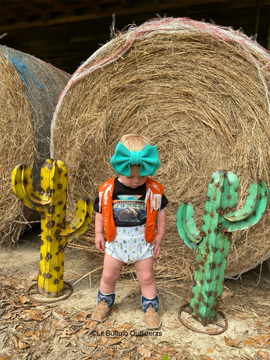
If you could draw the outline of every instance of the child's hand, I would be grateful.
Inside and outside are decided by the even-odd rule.
[[[153,255],[155,255],[156,253],[157,258],[160,254],[161,248],[161,244],[163,236],[159,234],[158,233],[156,237],[151,244],[152,245],[150,246],[155,245]]]
[[[151,244],[151,245],[155,245],[154,251],[153,254],[154,255],[156,254],[157,258],[160,254],[161,248],[161,244],[163,237],[165,233],[166,217],[166,213],[164,208],[160,210],[157,215],[157,223],[158,233],[157,233],[155,238]]]
[[[97,249],[101,251],[105,249],[105,244],[104,237],[102,233],[98,234],[96,234],[95,237],[95,245]]]

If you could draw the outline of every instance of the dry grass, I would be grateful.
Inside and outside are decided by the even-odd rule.
[[[26,227],[32,216],[29,210],[22,205],[13,193],[11,186],[11,174],[14,167],[20,163],[24,163],[34,168],[35,184],[38,190],[38,172],[41,165],[49,156],[49,139],[51,118],[60,93],[69,79],[69,75],[29,55],[21,53],[15,50],[0,46],[0,67],[1,71],[0,80],[0,127],[1,131],[0,148],[0,173],[1,177],[0,186],[0,244],[9,244],[16,243],[22,230]],[[13,64],[15,57],[18,61],[16,64],[21,74]]]
[[[265,180],[269,186],[269,141],[270,127],[268,90],[270,86],[269,53],[242,35],[227,29],[220,29],[211,25],[180,19],[163,19],[155,23],[149,23],[127,33],[119,35],[85,62],[73,76],[55,115],[55,125],[53,134],[54,156],[66,162],[69,175],[69,196],[71,204],[75,204],[79,197],[88,196],[93,201],[97,194],[97,188],[104,181],[115,175],[109,161],[121,136],[126,133],[139,133],[150,137],[151,143],[157,145],[162,165],[155,175],[155,179],[165,185],[165,193],[169,200],[167,211],[167,226],[157,270],[158,276],[164,280],[189,278],[193,274],[194,254],[182,241],[177,232],[175,218],[178,207],[184,202],[191,202],[194,208],[196,224],[199,229],[204,209],[208,184],[212,173],[220,169],[230,170],[239,176],[240,184],[238,205],[242,206],[245,201],[249,185],[258,178]],[[237,274],[253,267],[270,253],[270,218],[268,209],[263,219],[255,226],[247,230],[234,233],[228,259],[226,276]],[[89,251],[94,252],[93,223],[81,244]],[[118,50],[121,55],[106,65],[95,68],[97,62],[115,55]],[[121,54],[121,49],[128,43],[129,47]],[[85,76],[77,80],[85,70]],[[145,28],[153,27],[143,34]],[[132,36],[137,39],[129,43]]]

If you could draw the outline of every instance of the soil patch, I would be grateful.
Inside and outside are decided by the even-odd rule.
[[[190,299],[192,284],[172,281],[158,283],[160,299],[160,314],[163,326],[157,331],[147,332],[144,326],[144,317],[140,302],[140,289],[135,274],[121,275],[116,288],[116,303],[107,321],[101,324],[91,320],[91,314],[96,305],[102,262],[86,251],[65,248],[65,280],[73,284],[74,292],[67,300],[53,304],[39,304],[30,302],[26,291],[37,278],[39,266],[39,228],[27,231],[14,249],[1,249],[0,258],[0,360],[17,359],[63,360],[108,359],[118,358],[129,359],[254,359],[270,359],[270,275],[267,261],[255,269],[244,274],[236,280],[226,279],[221,305],[221,310],[225,313],[228,320],[228,329],[223,334],[215,336],[193,332],[181,324],[178,318],[178,309]],[[203,328],[196,323],[197,328],[212,333],[214,325]]]

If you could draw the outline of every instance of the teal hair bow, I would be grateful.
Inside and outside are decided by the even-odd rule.
[[[158,158],[158,152],[156,146],[152,146],[148,144],[140,151],[130,151],[119,141],[116,147],[115,152],[110,161],[116,173],[126,176],[130,176],[130,165],[140,165],[140,169],[139,172],[140,176],[144,176],[153,175],[161,164]]]

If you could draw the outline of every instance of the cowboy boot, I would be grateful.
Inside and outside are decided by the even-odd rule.
[[[147,298],[142,295],[141,297],[141,301],[144,313],[145,313],[145,317],[146,325],[147,329],[156,329],[160,327],[161,323],[158,312],[158,305],[159,299],[157,294],[154,298],[150,299]]]
[[[98,305],[92,314],[91,319],[95,321],[102,322],[106,320],[110,311],[111,310],[115,300],[115,293],[107,294],[102,294],[100,290],[99,289],[98,296]]]

